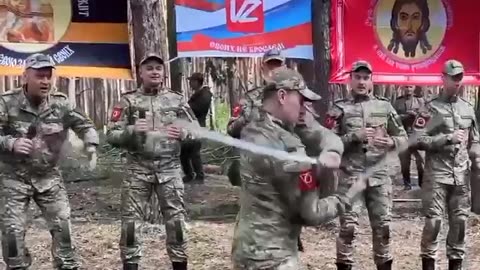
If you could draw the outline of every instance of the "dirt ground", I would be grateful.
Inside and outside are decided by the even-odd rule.
[[[224,176],[209,176],[204,186],[186,186],[186,198],[190,218],[189,227],[189,241],[190,269],[199,270],[213,270],[230,269],[230,252],[235,214],[238,209],[237,201],[239,190],[231,186]],[[68,185],[71,198],[73,221],[73,235],[84,269],[114,270],[121,269],[118,246],[119,232],[119,208],[120,188],[119,181],[110,180],[97,182],[83,182]],[[420,235],[423,224],[419,213],[420,203],[395,203],[392,226],[392,250],[395,258],[394,269],[421,269],[419,254]],[[332,225],[323,227],[303,229],[302,237],[306,251],[301,254],[301,259],[307,269],[319,269],[323,270],[334,269],[335,249],[335,237],[339,226]],[[27,241],[34,260],[32,270],[51,269],[50,246],[50,236],[42,219],[37,216],[32,221],[27,236]],[[162,226],[146,226],[144,231],[145,255],[142,262],[142,269],[170,269],[170,264],[164,248],[164,230]],[[361,218],[361,224],[356,243],[356,251],[357,269],[375,269],[372,261],[370,229],[366,218]],[[466,269],[480,269],[480,219],[476,216],[470,218],[467,266]],[[440,247],[439,270],[447,269],[445,254],[445,231],[447,226],[444,226]],[[418,196],[419,191],[405,192],[398,186],[395,191],[395,197],[409,198]],[[5,269],[5,265],[0,265],[0,269]]]

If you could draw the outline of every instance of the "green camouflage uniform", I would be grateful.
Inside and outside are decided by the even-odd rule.
[[[273,158],[242,152],[241,157],[242,189],[240,200],[241,207],[237,217],[232,248],[232,258],[234,269],[251,270],[261,269],[294,270],[299,269],[297,241],[301,230],[302,225],[317,225],[336,216],[351,199],[344,195],[338,194],[323,199],[319,199],[317,191],[313,191],[303,194],[298,187],[298,180],[302,171],[285,170],[288,162],[278,161]],[[289,127],[280,120],[260,109],[258,117],[242,129],[241,139],[271,148],[305,155],[305,147],[300,139],[293,131],[293,127]],[[276,81],[285,84],[300,80],[294,74],[280,72]],[[288,89],[308,92],[305,88],[290,86]]]
[[[29,203],[32,199],[38,205],[46,220],[52,237],[52,254],[54,258],[54,267],[61,269],[76,269],[79,265],[76,259],[70,231],[70,209],[68,197],[62,177],[57,166],[63,143],[67,140],[68,129],[72,129],[87,145],[98,145],[98,135],[92,122],[82,114],[72,109],[67,97],[61,93],[53,93],[36,109],[30,105],[23,88],[3,93],[0,98],[0,146],[2,150],[2,198],[5,202],[2,213],[2,247],[4,262],[12,269],[31,266],[31,257],[25,245],[25,235],[27,223],[27,211]],[[21,156],[13,154],[13,146],[15,139],[22,137],[33,137],[34,149],[30,156]]]
[[[474,108],[470,103],[456,96],[448,96],[444,92],[438,97],[427,103],[415,121],[414,126],[418,147],[426,151],[425,175],[422,200],[425,219],[421,244],[421,256],[426,259],[435,259],[439,242],[438,236],[441,229],[442,220],[447,209],[449,228],[447,239],[447,257],[451,260],[462,260],[465,255],[465,245],[466,229],[470,208],[470,189],[469,180],[471,163],[468,155],[475,156],[480,155],[479,135]],[[466,141],[456,144],[452,140],[452,133],[461,129],[469,131],[469,135]],[[446,68],[445,73],[454,75],[463,72],[463,68],[459,62],[453,61],[461,66],[459,67]],[[446,67],[450,66],[448,61]]]
[[[400,118],[388,100],[372,96],[368,96],[363,99],[348,99],[335,102],[332,108],[327,114],[327,118],[334,122],[333,128],[342,139],[345,149],[342,159],[341,174],[339,181],[339,191],[350,187],[360,173],[364,173],[366,169],[376,164],[385,157],[385,149],[379,149],[371,144],[359,141],[355,135],[356,130],[367,127],[375,128],[384,135],[392,136],[396,147],[403,147],[407,142],[407,134],[402,125]],[[363,196],[368,211],[372,229],[373,239],[374,260],[377,266],[393,260],[390,251],[390,228],[392,200],[392,184],[389,174],[389,167],[385,165],[374,171],[368,181],[368,186]],[[354,264],[353,255],[353,243],[358,222],[358,218],[361,204],[356,204],[340,217],[341,228],[337,241],[337,263],[350,265]]]
[[[157,94],[146,94],[142,88],[122,96],[120,103],[113,110],[107,137],[108,143],[128,150],[128,176],[123,180],[122,195],[122,228],[120,244],[122,260],[126,263],[138,263],[142,255],[142,246],[139,228],[145,216],[143,212],[152,194],[157,194],[162,213],[165,220],[167,237],[166,242],[168,255],[173,262],[183,262],[187,260],[186,248],[187,238],[185,225],[184,186],[181,176],[180,155],[180,141],[167,138],[165,127],[173,123],[177,119],[184,119],[199,126],[193,113],[187,103],[183,101],[183,96],[170,90],[163,89]],[[143,109],[150,129],[145,135],[135,133],[133,129],[136,120]],[[182,140],[190,140],[190,136],[186,131]]]
[[[406,130],[408,135],[411,136],[413,129],[413,123],[415,119],[415,116],[408,113],[410,111],[417,112],[424,106],[425,102],[425,98],[413,95],[411,96],[401,96],[397,98],[394,104],[394,107],[401,119],[405,130]],[[415,156],[416,166],[418,173],[418,181],[421,186],[423,178],[423,157],[421,153],[413,147],[411,147],[407,150],[399,154],[403,179],[406,185],[411,185],[410,172],[411,156],[414,155]]]

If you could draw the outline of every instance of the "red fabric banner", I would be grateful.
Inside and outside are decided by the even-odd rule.
[[[351,65],[355,61],[362,59],[370,62],[374,73],[373,80],[378,83],[430,85],[437,85],[442,83],[441,74],[444,62],[450,59],[455,59],[463,63],[465,69],[464,84],[480,85],[480,21],[478,17],[480,13],[480,1],[452,0],[334,0],[331,7],[331,40],[332,46],[331,57],[332,61],[330,83],[343,83],[347,82]]]

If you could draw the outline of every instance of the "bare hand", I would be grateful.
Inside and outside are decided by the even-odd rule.
[[[144,132],[148,131],[149,127],[148,129],[147,120],[145,119],[137,119],[134,126],[134,131],[137,132]]]
[[[373,128],[364,128],[357,130],[354,135],[360,142],[366,141],[368,138],[376,136],[375,135],[375,129]]]
[[[373,145],[380,148],[391,148],[395,146],[393,139],[390,137],[374,137],[373,140]]]
[[[338,153],[332,152],[322,152],[319,157],[318,160],[318,162],[321,167],[335,169],[339,168],[341,163],[341,157]]]
[[[167,136],[171,139],[175,139],[177,140],[181,138],[182,132],[178,127],[174,126],[168,126],[167,129]]]
[[[13,149],[14,153],[19,154],[29,155],[32,152],[33,148],[33,144],[32,140],[25,138],[20,138],[16,140],[13,146]]]
[[[452,139],[453,144],[458,144],[464,142],[466,139],[466,133],[464,129],[462,129],[454,131]]]

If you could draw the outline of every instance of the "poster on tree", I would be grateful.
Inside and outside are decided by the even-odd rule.
[[[60,76],[71,77],[82,77],[131,78],[131,69],[127,17],[127,0],[14,0],[0,0],[0,75],[16,75],[21,74],[25,58],[34,53],[42,53],[50,55],[57,65],[56,73]]]
[[[273,48],[282,49],[286,57],[306,59],[313,59],[311,16],[311,0],[175,0],[177,42],[179,57],[255,57],[260,56],[266,51]]]
[[[372,65],[374,72],[374,81],[380,83],[430,85],[437,85],[442,83],[441,76],[442,66],[447,59],[455,59],[463,63],[466,72],[464,80],[467,84],[480,84],[480,22],[477,17],[480,12],[480,1],[436,0],[333,0],[331,7],[331,53],[332,61],[330,83],[345,83],[348,79],[348,71],[354,61],[361,59],[369,61]]]

